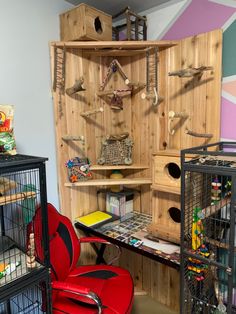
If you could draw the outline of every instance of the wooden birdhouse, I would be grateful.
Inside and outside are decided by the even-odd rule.
[[[168,191],[174,193],[180,194],[181,178],[181,166],[180,151],[174,150],[163,150],[153,155],[153,186],[158,190],[164,191]],[[193,156],[189,156],[190,160]]]
[[[174,193],[155,191],[155,196],[153,200],[154,202],[154,208],[155,208],[153,220],[154,222],[149,227],[149,232],[155,236],[175,243],[180,243],[180,232],[181,214],[180,195]]]
[[[107,41],[112,40],[112,17],[105,13],[83,3],[76,7],[60,15],[60,28],[61,40],[64,41],[86,40]]]

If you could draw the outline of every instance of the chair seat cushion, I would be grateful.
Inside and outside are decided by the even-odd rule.
[[[131,311],[133,300],[133,282],[129,272],[119,267],[104,265],[98,265],[94,266],[81,266],[72,271],[65,281],[71,283],[86,287],[98,295],[102,302],[103,306],[103,314],[127,314]],[[66,313],[75,314],[73,313],[93,314],[97,314],[97,307],[93,305],[84,306],[83,299],[79,296],[75,299],[70,298],[70,293],[59,292],[53,305],[54,313]],[[60,309],[64,311],[60,312]]]

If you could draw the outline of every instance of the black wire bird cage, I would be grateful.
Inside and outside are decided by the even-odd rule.
[[[181,176],[181,289],[181,314],[189,313],[194,314],[201,314],[210,313],[214,314],[227,313],[236,313],[236,222],[235,218],[236,212],[236,143],[232,142],[220,142],[211,145],[201,146],[190,149],[186,149],[181,152],[182,171]]]
[[[45,158],[36,157],[21,155],[13,156],[0,156],[0,313],[17,313],[21,313],[25,303],[30,309],[31,303],[37,305],[41,304],[41,296],[36,303],[34,293],[32,292],[32,302],[30,303],[29,291],[38,291],[36,294],[41,295],[39,291],[34,289],[28,289],[28,286],[36,285],[41,280],[47,283],[49,282],[49,259],[48,240],[47,217],[46,179],[45,168]],[[49,308],[50,293],[46,293],[43,301],[47,303],[48,307],[40,307],[40,311],[50,313]],[[32,220],[35,214],[36,210],[40,210],[39,220],[37,224],[37,230],[34,230],[34,226]],[[48,288],[47,284],[43,289],[45,292]],[[15,308],[14,303],[18,304],[18,310]],[[23,294],[23,287],[27,292]],[[22,302],[17,303],[17,300],[22,300]],[[22,295],[17,297],[20,291]],[[30,313],[42,313],[36,311]],[[40,252],[37,251],[40,246]],[[7,311],[3,312],[6,307]],[[29,302],[24,301],[27,299]]]

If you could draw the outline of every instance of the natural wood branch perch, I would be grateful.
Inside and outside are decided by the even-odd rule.
[[[97,113],[101,113],[105,110],[101,107],[100,108],[91,110],[89,111],[84,112],[80,114],[82,117],[90,117],[88,116],[93,115]]]
[[[82,77],[80,77],[78,81],[77,79],[74,84],[71,88],[67,88],[66,91],[67,95],[71,96],[77,92],[81,91],[85,91],[85,90],[82,85],[83,85],[84,81],[84,78]]]
[[[203,213],[205,218],[210,216],[216,213],[225,206],[231,202],[231,198],[225,198],[221,200],[217,203],[213,205],[211,205],[203,209],[202,210]]]
[[[159,96],[155,87],[153,88],[153,92],[149,93],[142,93],[141,95],[141,99],[146,100],[144,99],[151,100],[154,102],[152,103],[154,106],[157,105],[161,100],[162,102],[163,98]]]
[[[97,96],[101,96],[112,95],[114,94],[114,90],[109,90],[105,91],[98,91],[96,92]]]
[[[25,192],[13,194],[11,195],[1,196],[0,199],[0,206],[1,206],[18,201],[20,201],[26,199],[35,197],[36,193],[32,191],[28,191],[30,192]]]
[[[125,93],[129,93],[133,90],[131,89],[116,89],[118,90],[113,90],[101,91],[97,91],[97,95],[100,96],[112,95],[116,95],[119,94],[121,96],[120,94]]]
[[[179,118],[187,118],[190,116],[185,112],[179,112],[169,111],[168,116],[170,119]]]
[[[182,69],[177,71],[169,72],[168,75],[170,76],[187,77],[192,77],[200,74],[204,71],[208,71],[213,69],[213,67],[209,66],[200,66],[202,67],[194,68],[190,68]]]
[[[135,82],[133,80],[133,82],[128,79],[126,79],[125,82],[126,85],[130,87],[143,88],[147,85],[145,83]]]
[[[129,134],[128,132],[123,132],[125,133],[118,134],[114,134],[106,135],[106,140],[121,140],[126,138],[130,135]]]
[[[85,141],[85,137],[81,135],[79,136],[65,135],[66,136],[62,136],[62,139],[65,141],[79,141],[83,142]]]
[[[201,133],[199,133],[186,129],[185,133],[191,136],[196,137],[208,138],[212,138],[213,136],[213,134]]]
[[[168,131],[170,135],[174,135],[175,131],[174,129],[171,129],[171,123],[175,118],[186,119],[190,116],[185,112],[179,112],[169,111],[168,116],[169,120],[168,121]]]

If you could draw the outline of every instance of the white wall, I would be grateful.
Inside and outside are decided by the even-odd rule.
[[[191,1],[192,0],[173,0],[165,4],[161,5],[146,11],[139,13],[142,15],[146,15],[147,17],[147,26],[148,24],[147,32],[147,36],[148,40],[158,40],[162,38],[162,37],[173,24],[181,13],[183,12],[186,7]]]
[[[59,40],[59,14],[73,6],[63,0],[0,0],[0,104],[11,104],[15,105],[15,134],[18,153],[47,157],[49,158],[47,165],[47,178],[48,200],[58,207],[58,199],[55,144],[53,113],[53,108],[51,94],[49,47],[49,40]]]

